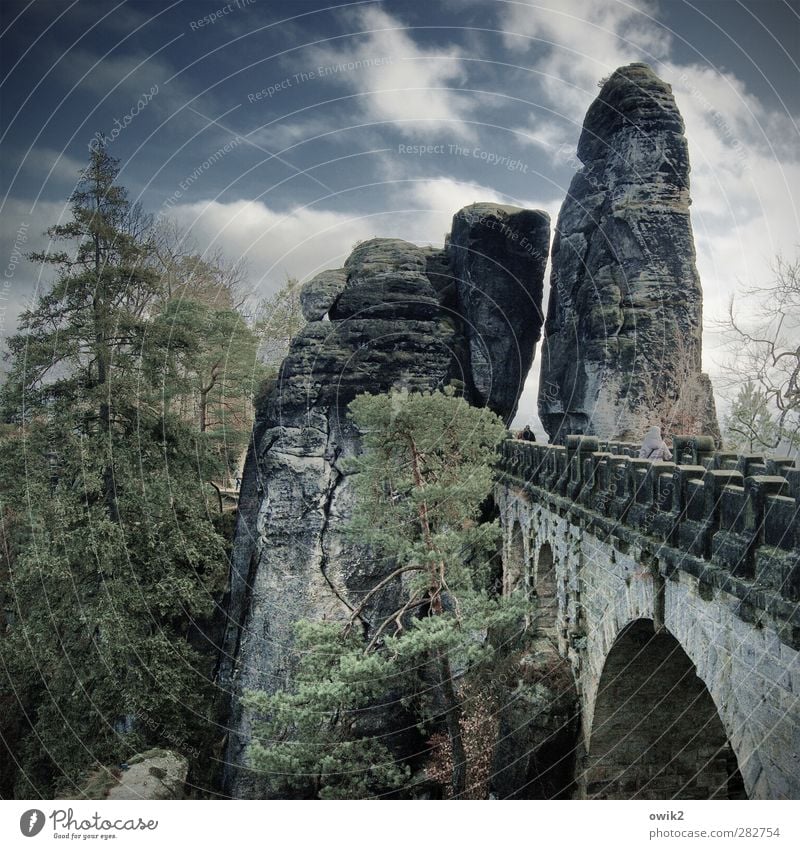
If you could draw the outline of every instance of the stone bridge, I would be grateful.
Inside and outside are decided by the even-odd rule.
[[[496,495],[504,530],[504,590],[535,595],[539,630],[571,664],[580,699],[581,731],[576,784],[582,798],[800,798],[800,471],[788,460],[715,452],[711,437],[674,438],[674,464],[636,459],[637,445],[599,442],[595,437],[573,436],[564,447],[507,440],[502,449]]]

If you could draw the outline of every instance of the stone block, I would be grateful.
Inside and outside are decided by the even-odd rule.
[[[777,592],[788,601],[796,602],[800,601],[800,562],[797,551],[787,551],[771,546],[760,546],[755,552],[755,580],[761,585],[769,588]]]

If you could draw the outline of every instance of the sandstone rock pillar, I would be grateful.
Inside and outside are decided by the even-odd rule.
[[[649,425],[660,424],[667,435],[689,432],[719,435],[710,380],[701,371],[702,297],[689,214],[689,161],[683,122],[670,89],[646,64],[637,63],[618,69],[608,78],[586,115],[577,150],[583,167],[575,174],[559,216],[553,247],[549,303],[542,354],[538,412],[552,442],[562,442],[569,433],[595,434],[603,438],[639,440]]]

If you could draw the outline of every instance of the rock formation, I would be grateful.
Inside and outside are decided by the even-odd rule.
[[[303,317],[309,322],[323,320],[336,300],[343,290],[346,284],[347,277],[344,269],[325,270],[318,274],[302,287],[300,295],[300,301]]]
[[[399,386],[423,390],[456,383],[468,399],[489,404],[506,419],[513,416],[541,326],[541,294],[549,231],[547,215],[513,208],[480,206],[479,221],[463,211],[455,217],[453,240],[442,251],[423,249],[397,239],[374,239],[357,245],[341,270],[324,272],[304,286],[300,302],[309,323],[293,341],[276,386],[259,411],[242,481],[228,605],[229,622],[218,679],[233,694],[225,786],[230,795],[245,797],[259,794],[258,783],[246,767],[246,748],[250,739],[249,719],[238,703],[245,689],[273,691],[289,683],[293,665],[293,626],[299,619],[341,619],[349,613],[342,597],[357,598],[378,581],[387,567],[342,533],[351,515],[353,493],[343,460],[359,451],[359,438],[347,416],[347,404],[360,392],[380,393]],[[372,612],[392,609],[396,587],[388,585]],[[515,230],[517,247],[507,256],[510,233],[490,232],[503,221]]]
[[[172,751],[160,749],[152,749],[130,757],[125,765],[97,768],[88,776],[84,785],[66,798],[124,800],[175,800],[184,798],[188,767],[187,758]]]
[[[542,281],[549,251],[549,217],[542,212],[488,204],[475,204],[459,211],[454,218],[449,247],[464,323],[464,334],[468,344],[472,402],[478,405],[487,406],[499,415],[510,420],[516,411],[516,405],[532,362],[535,346],[540,336],[543,318],[539,310],[542,300]]]
[[[662,424],[669,434],[687,432],[719,434],[710,382],[701,370],[702,297],[689,215],[689,164],[684,125],[669,87],[647,65],[638,63],[618,69],[605,83],[587,113],[577,149],[583,168],[574,176],[558,219],[553,247],[550,296],[542,355],[539,407],[540,418],[552,442],[563,442],[567,434],[596,434],[602,438],[639,439],[650,424]]]
[[[170,751],[154,749],[129,759],[127,771],[122,773],[117,784],[109,790],[106,798],[113,800],[124,800],[147,799],[159,800],[183,798],[188,769],[188,763],[185,757]]]

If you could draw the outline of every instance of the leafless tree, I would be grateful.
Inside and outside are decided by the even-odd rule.
[[[202,250],[193,237],[182,230],[174,221],[168,219],[159,221],[152,234],[153,256],[163,283],[164,296],[167,300],[177,297],[187,298],[210,306],[233,309],[245,316],[247,304],[253,293],[247,285],[247,266],[244,257],[233,261],[227,258],[221,248]]]
[[[663,434],[700,435],[708,429],[709,410],[707,409],[709,389],[704,382],[708,380],[699,371],[698,351],[679,333],[673,341],[670,354],[670,372],[664,375],[663,365],[653,366],[646,364],[641,367],[643,376],[636,405],[645,413],[647,424],[660,426]],[[716,437],[717,433],[709,434]]]
[[[764,397],[775,424],[769,448],[790,450],[800,444],[800,258],[789,261],[778,255],[773,268],[774,278],[770,284],[743,289],[739,295],[731,298],[726,319],[714,323],[721,329],[729,358],[722,366],[721,386],[733,397],[748,383],[752,383]]]

